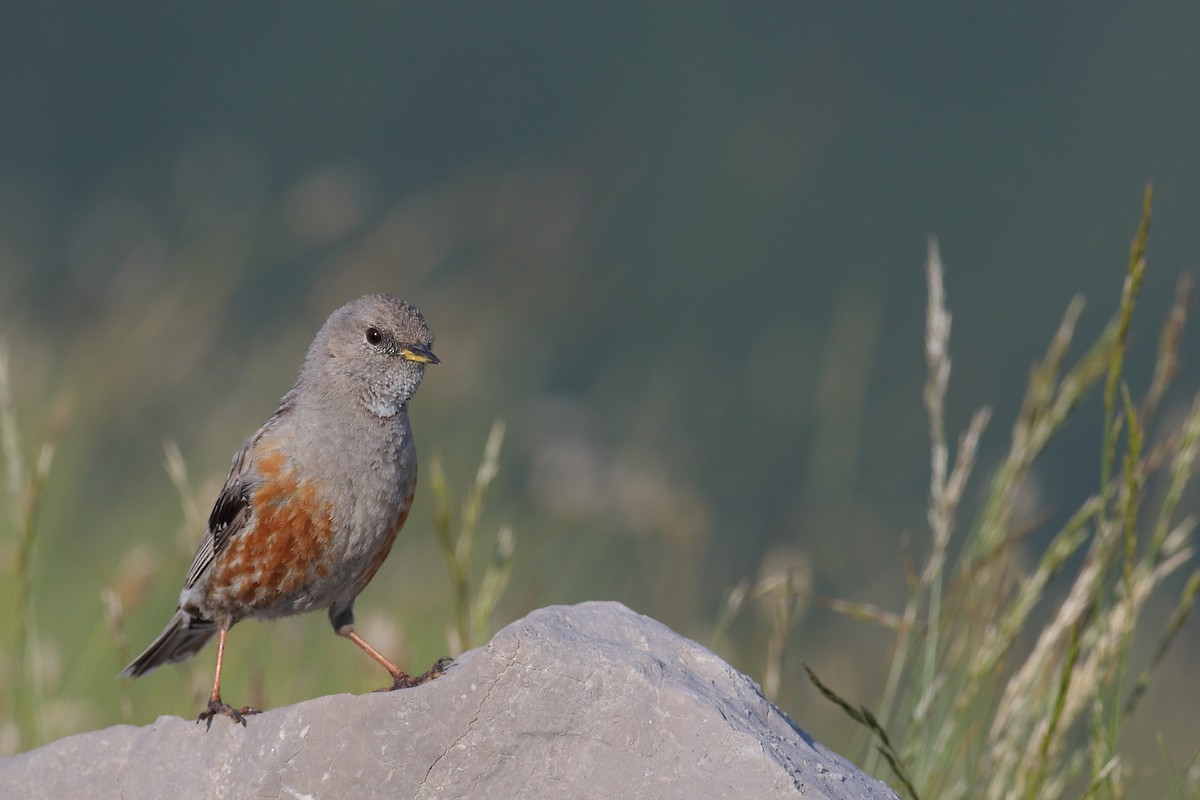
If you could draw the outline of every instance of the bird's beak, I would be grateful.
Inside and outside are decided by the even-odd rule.
[[[400,351],[400,355],[407,360],[424,364],[439,364],[440,360],[427,345],[412,344],[403,346]]]

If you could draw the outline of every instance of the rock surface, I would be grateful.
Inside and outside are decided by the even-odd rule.
[[[247,729],[218,718],[210,730],[178,717],[162,717],[148,727],[119,726],[67,738],[0,762],[0,796],[7,798],[307,798],[687,798],[897,798],[892,791],[817,743],[765,699],[756,685],[714,654],[655,621],[613,602],[544,608],[502,630],[488,645],[465,655],[442,678],[416,689],[360,696],[328,696],[251,717]]]

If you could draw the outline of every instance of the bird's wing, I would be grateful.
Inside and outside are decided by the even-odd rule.
[[[249,455],[264,436],[292,411],[293,392],[288,392],[277,410],[257,432],[245,441],[234,457],[230,472],[211,512],[204,536],[196,553],[184,583],[184,591],[195,585],[205,573],[214,559],[237,533],[245,529],[252,515],[250,496],[257,483],[257,477],[249,468]]]

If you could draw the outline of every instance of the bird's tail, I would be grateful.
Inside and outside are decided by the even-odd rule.
[[[218,631],[215,622],[197,617],[179,608],[170,622],[149,647],[118,675],[137,678],[164,664],[179,662],[195,654]]]

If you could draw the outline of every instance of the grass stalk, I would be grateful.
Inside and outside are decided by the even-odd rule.
[[[1145,274],[1152,193],[1148,186],[1117,310],[1112,320],[1073,363],[1068,358],[1084,304],[1077,298],[1070,303],[1043,359],[1033,367],[1006,454],[993,473],[974,523],[968,527],[956,562],[948,562],[959,505],[988,416],[978,412],[960,441],[953,471],[944,423],[950,365],[942,265],[934,242],[925,265],[929,288],[925,349],[928,373],[924,396],[931,437],[929,509],[930,548],[924,564],[914,569],[876,719],[811,676],[817,688],[859,723],[879,745],[865,763],[876,770],[884,760],[909,797],[1050,799],[1068,795],[1124,798],[1132,770],[1120,748],[1121,732],[1200,596],[1200,570],[1192,571],[1159,635],[1157,648],[1128,689],[1133,633],[1147,625],[1148,601],[1175,572],[1193,561],[1193,517],[1176,520],[1182,496],[1195,471],[1200,439],[1200,395],[1184,420],[1151,442],[1152,421],[1178,370],[1178,353],[1193,291],[1191,279],[1180,280],[1174,304],[1163,324],[1153,378],[1139,404],[1126,378],[1126,349]],[[1099,453],[1101,485],[1042,546],[1027,538],[1037,523],[1015,518],[1018,496],[1038,457],[1059,432],[1072,412],[1098,388],[1103,408]],[[1050,583],[1065,576],[1069,582],[1061,602],[1047,608]],[[1023,566],[1020,549],[1032,550],[1032,567]]]
[[[450,651],[456,655],[473,646],[488,632],[488,623],[510,577],[515,548],[515,538],[510,528],[503,528],[498,533],[493,557],[486,567],[474,598],[471,593],[471,558],[478,526],[490,487],[497,473],[505,429],[504,423],[496,421],[491,428],[474,481],[456,512],[454,499],[446,479],[440,457],[435,453],[431,466],[431,482],[435,503],[434,525],[439,544],[449,570],[454,602],[455,625],[448,635]]]
[[[11,706],[23,739],[22,746],[43,742],[45,727],[43,718],[44,692],[37,663],[36,628],[32,582],[38,530],[38,519],[53,461],[55,445],[51,439],[43,442],[33,463],[28,464],[22,452],[19,425],[11,382],[11,363],[6,342],[0,339],[0,442],[6,467],[6,488],[15,535],[16,555],[13,566],[15,632],[12,644],[17,673],[12,690]]]

